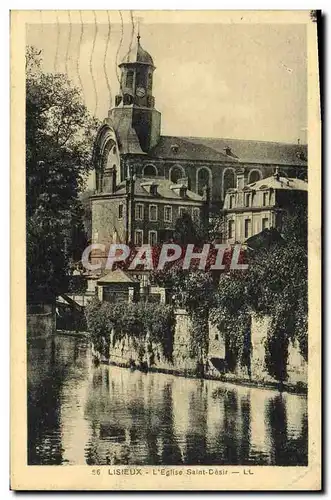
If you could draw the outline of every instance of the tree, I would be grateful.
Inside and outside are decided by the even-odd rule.
[[[91,167],[91,156],[93,140],[98,126],[97,121],[92,117],[83,103],[80,91],[72,85],[66,75],[43,73],[41,51],[28,46],[26,56],[26,204],[27,256],[27,292],[29,301],[41,301],[54,300],[55,296],[66,290],[68,270],[71,259],[78,259],[85,244],[82,220],[82,208],[79,198],[80,192],[84,189],[87,175]]]
[[[193,221],[191,217],[188,213],[184,212],[176,221],[175,223],[174,240],[179,244],[183,245],[192,244],[196,244],[199,238],[197,225]]]

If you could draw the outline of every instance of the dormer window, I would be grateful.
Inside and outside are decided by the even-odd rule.
[[[173,184],[175,185],[171,185],[170,187],[173,191],[175,193],[180,197],[182,198],[186,197],[187,191],[187,186],[183,184]]]
[[[145,182],[141,183],[141,186],[148,191],[150,195],[155,196],[159,195],[158,194],[158,184],[153,181],[149,181],[151,182]]]
[[[232,149],[228,146],[227,145],[224,149],[225,154],[228,156],[230,156],[234,158],[238,158],[238,156],[237,155],[233,153]]]
[[[153,196],[157,196],[157,190],[158,186],[155,184],[154,184],[150,186],[150,194]]]

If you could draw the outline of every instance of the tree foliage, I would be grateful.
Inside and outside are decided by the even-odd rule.
[[[114,303],[104,302],[102,303],[95,297],[88,305],[86,309],[86,315],[88,327],[94,345],[98,351],[107,356],[109,352],[109,344],[110,334],[113,330],[115,342],[121,340],[127,335],[137,341],[145,341],[148,336],[149,341],[162,345],[163,354],[170,362],[172,358],[174,331],[174,317],[173,310],[171,306],[161,304],[137,303],[128,303],[122,302]]]
[[[91,116],[83,102],[79,90],[72,85],[66,75],[45,73],[42,69],[41,51],[28,46],[26,56],[26,190],[27,242],[27,284],[28,300],[35,301],[50,299],[66,289],[66,279],[70,260],[78,260],[86,243],[82,223],[83,210],[79,198],[79,194],[85,186],[86,178],[91,166],[91,154],[93,141],[97,126],[96,120]]]

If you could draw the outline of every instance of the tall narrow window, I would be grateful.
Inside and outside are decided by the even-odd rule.
[[[148,89],[151,90],[152,90],[152,75],[150,72],[148,75]]]
[[[235,175],[233,171],[228,169],[224,172],[223,181],[223,200],[225,197],[226,191],[231,188],[235,188],[236,182],[236,180]]]
[[[123,204],[120,204],[118,207],[118,219],[122,219],[123,217]]]
[[[245,195],[245,206],[248,207],[250,206],[250,195],[251,194],[247,193]]]
[[[268,192],[264,192],[263,195],[263,206],[265,206],[269,205],[269,194]]]
[[[204,193],[204,188],[206,187],[210,187],[211,184],[210,173],[206,168],[200,168],[197,174],[197,184],[196,189],[198,194],[202,196]]]
[[[231,210],[234,206],[234,195],[230,195],[229,200],[229,207]]]
[[[149,231],[149,243],[151,246],[155,246],[157,243],[157,232],[155,231]]]
[[[198,220],[199,222],[200,216],[200,209],[196,207],[194,208],[193,208],[192,212],[192,216],[193,220],[197,222]]]
[[[230,239],[234,238],[234,226],[235,222],[234,220],[230,220],[228,223],[228,238]]]
[[[150,205],[149,210],[149,220],[152,221],[157,221],[157,206],[155,205]]]
[[[165,206],[164,209],[164,221],[167,222],[172,222],[172,207],[170,206]]]
[[[143,220],[144,214],[144,208],[143,204],[139,203],[135,205],[135,219],[138,220]]]
[[[126,77],[126,87],[128,87],[132,88],[133,84],[133,77],[134,75],[133,71],[128,71]]]
[[[139,69],[136,73],[136,88],[141,86],[144,87],[145,87],[146,83],[146,78],[145,71],[139,71]]]
[[[249,219],[245,219],[244,224],[244,230],[245,238],[248,238],[251,234],[251,220]]]
[[[269,222],[268,218],[262,218],[262,230],[268,229],[269,223]]]
[[[135,245],[138,246],[142,246],[143,242],[143,231],[141,230],[135,230],[134,241]]]
[[[179,207],[179,211],[178,214],[179,218],[183,217],[184,215],[187,211],[185,207]]]

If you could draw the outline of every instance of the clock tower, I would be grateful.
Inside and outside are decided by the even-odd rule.
[[[128,153],[146,153],[158,143],[160,136],[161,115],[155,108],[155,99],[153,96],[153,75],[155,68],[153,60],[149,53],[143,49],[140,43],[140,36],[138,33],[137,40],[137,44],[127,54],[119,66],[121,71],[120,90],[115,99],[115,106],[110,113],[118,138],[120,149],[123,154]]]

